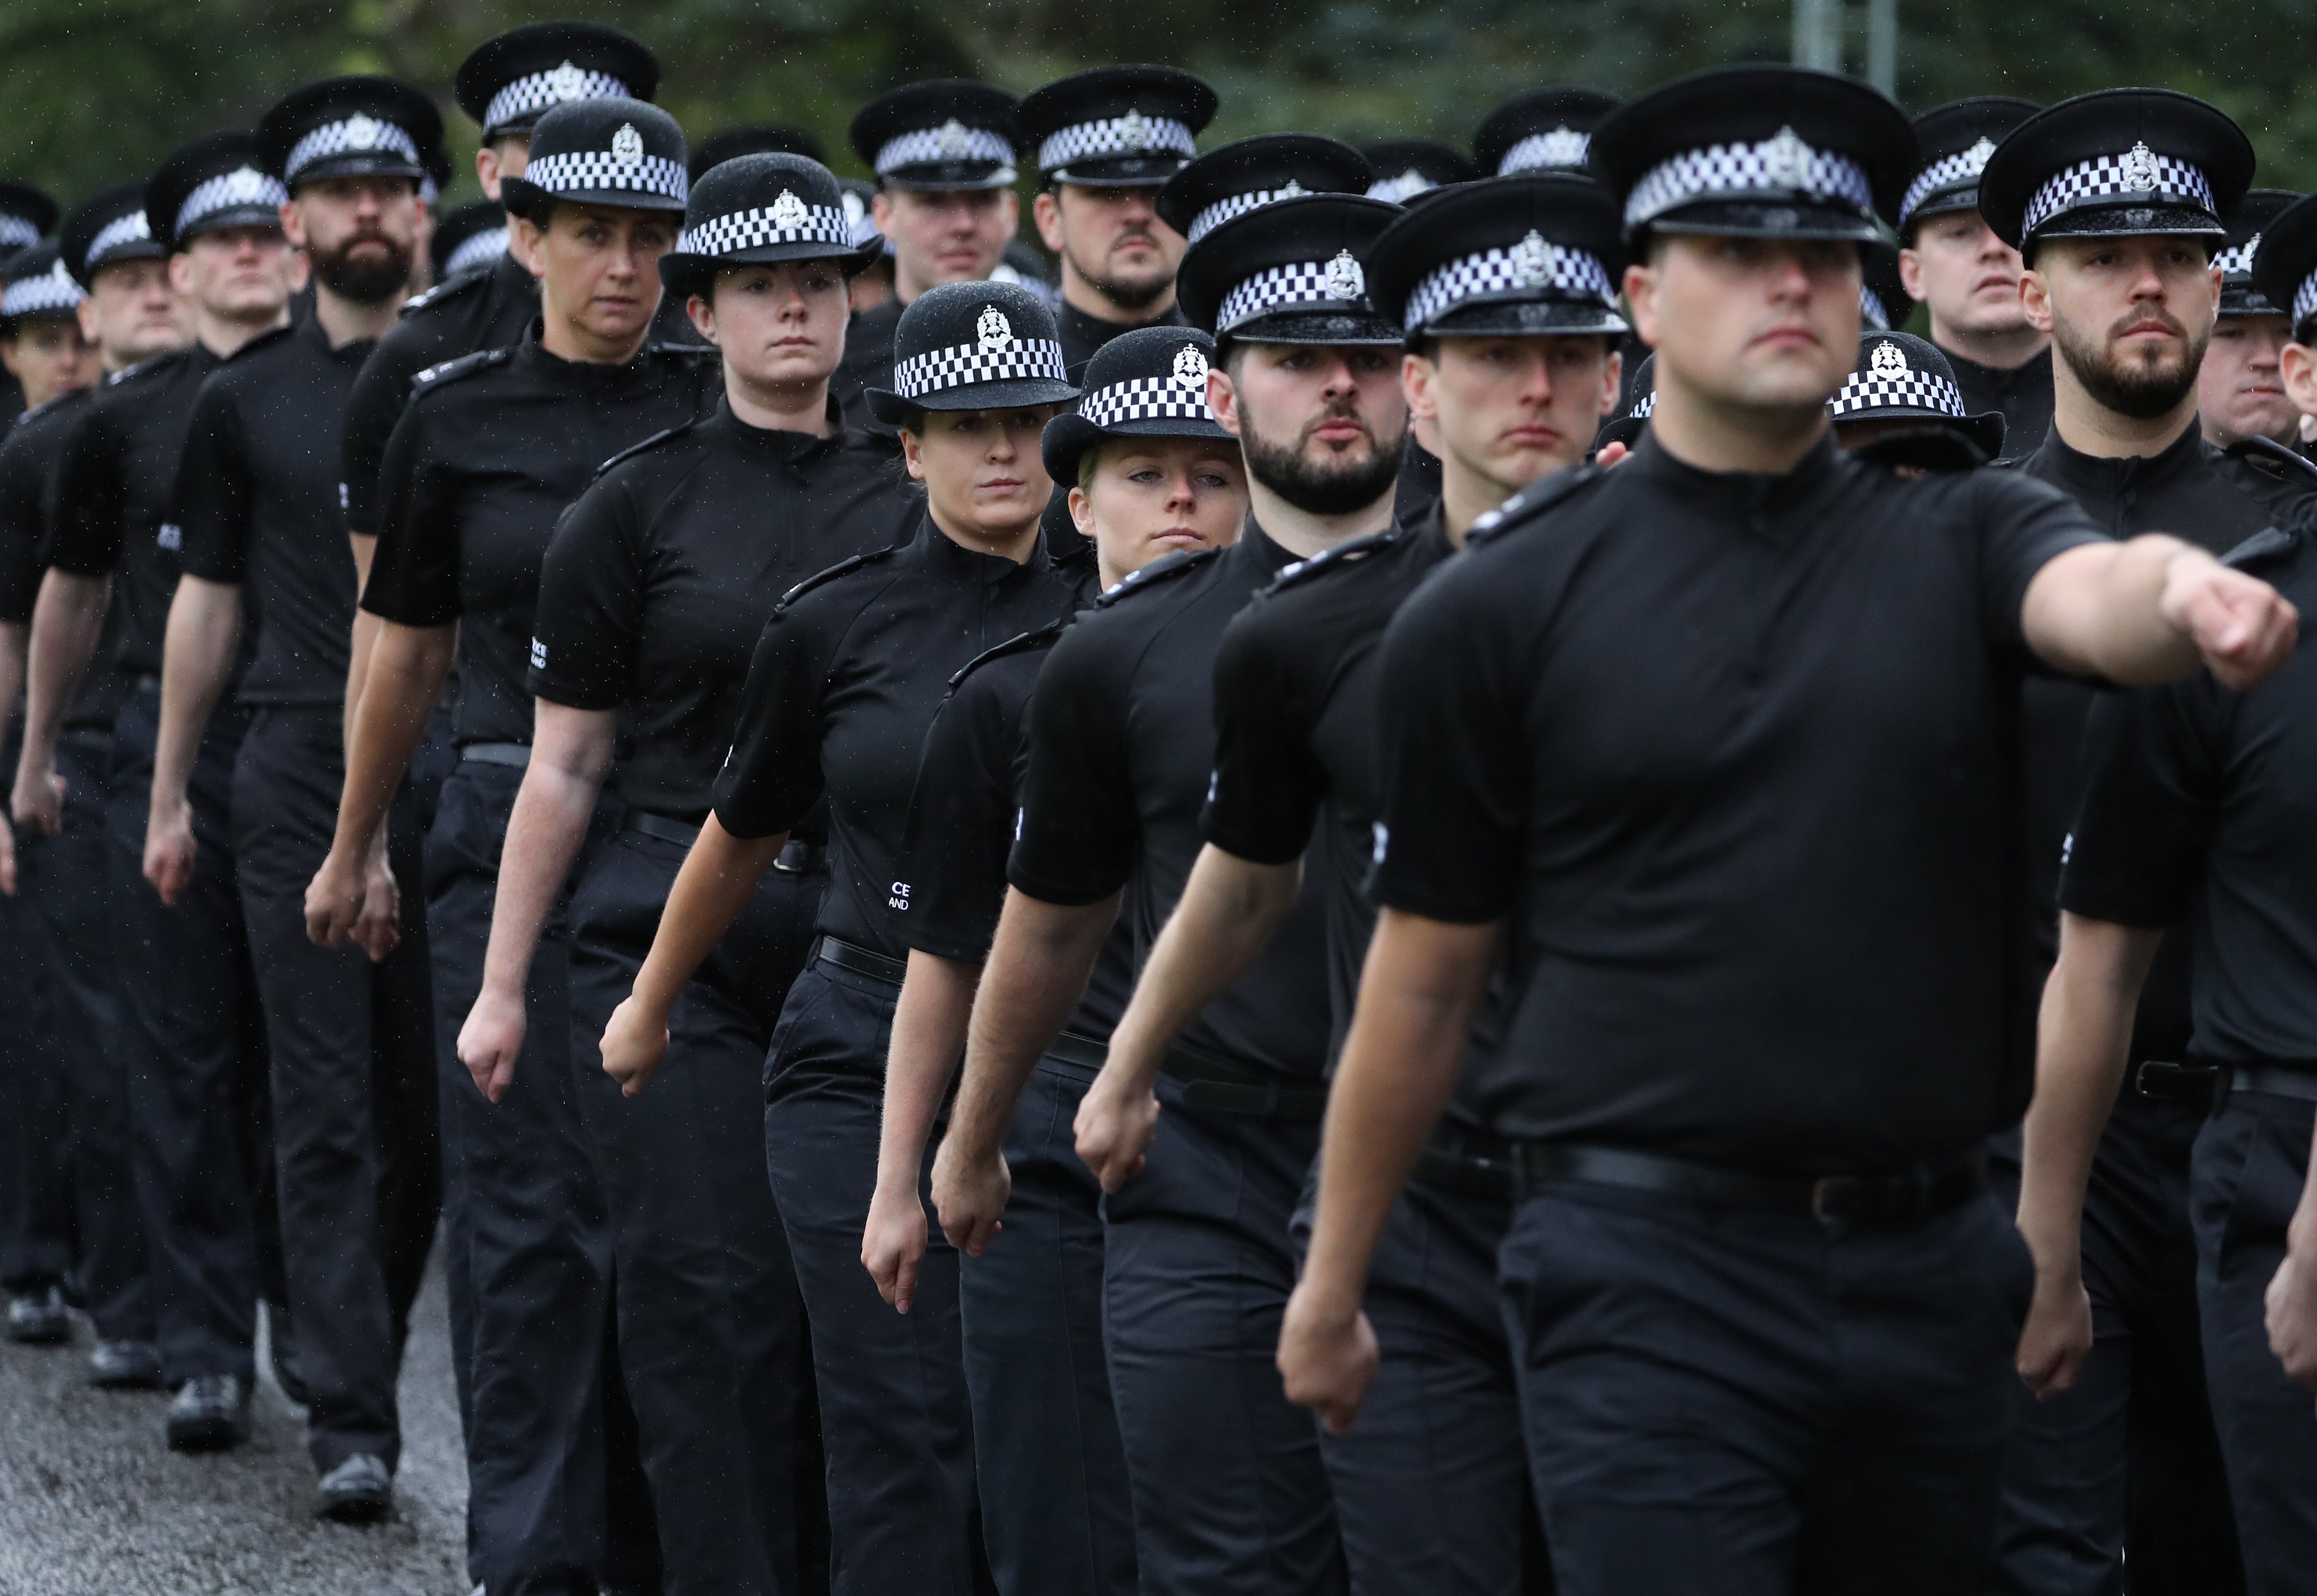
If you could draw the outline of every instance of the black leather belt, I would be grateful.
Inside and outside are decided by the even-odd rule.
[[[899,988],[907,974],[907,962],[854,945],[838,938],[824,934],[817,939],[810,950],[810,962],[824,962],[852,974]]]
[[[1182,1086],[1182,1100],[1186,1106],[1219,1113],[1317,1121],[1324,1113],[1327,1095],[1325,1086],[1306,1087],[1283,1084],[1222,1057],[1178,1041],[1170,1047],[1160,1066],[1161,1072]]]
[[[1517,1182],[1512,1147],[1499,1139],[1477,1136],[1464,1128],[1444,1125],[1420,1152],[1414,1178],[1429,1185],[1479,1197],[1508,1199],[1516,1194]]]
[[[2154,1101],[2196,1106],[2210,1106],[2218,1084],[2219,1073],[2215,1066],[2161,1060],[2143,1060],[2132,1071],[2133,1088],[2138,1094]]]
[[[2228,1068],[2225,1072],[2230,1093],[2252,1092],[2317,1103],[2317,1074],[2306,1071],[2263,1065]]]
[[[508,742],[472,742],[460,746],[459,754],[461,761],[520,770],[527,769],[532,751],[528,745]]]
[[[649,812],[631,810],[623,817],[622,829],[688,848],[696,843],[703,826]],[[800,874],[818,870],[825,865],[826,851],[821,845],[792,840],[785,844],[771,868],[786,873]]]
[[[1976,1154],[1951,1164],[1889,1175],[1830,1175],[1814,1178],[1759,1175],[1624,1148],[1523,1141],[1511,1148],[1523,1192],[1548,1183],[1573,1181],[1687,1199],[1701,1203],[1808,1217],[1831,1229],[1917,1220],[1957,1206],[1986,1190],[1985,1159]]]
[[[1065,1030],[1058,1035],[1045,1051],[1044,1056],[1067,1063],[1098,1071],[1107,1063],[1107,1046],[1105,1042]]]

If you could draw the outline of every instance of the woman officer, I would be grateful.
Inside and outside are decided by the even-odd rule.
[[[910,1315],[892,1314],[859,1263],[861,1237],[875,1180],[884,1064],[906,950],[886,924],[917,754],[951,675],[987,648],[1068,613],[1078,584],[1042,547],[1038,522],[1051,488],[1038,451],[1042,427],[1071,397],[1052,314],[1030,292],[1006,283],[954,283],[920,295],[899,322],[893,388],[869,390],[881,418],[899,429],[908,475],[925,484],[926,503],[907,544],[846,561],[784,597],[756,643],[730,757],[715,784],[715,806],[676,878],[649,953],[602,1039],[604,1069],[636,1092],[666,1053],[676,999],[747,903],[795,828],[826,798],[829,870],[811,963],[789,991],[766,1069],[765,1145],[768,1167],[810,1322],[828,1462],[833,1590],[840,1596],[908,1590],[963,1595],[976,1586],[974,1459],[960,1351],[955,1253],[927,1257]]]

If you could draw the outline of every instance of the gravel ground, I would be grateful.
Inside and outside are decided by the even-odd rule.
[[[374,1528],[347,1528],[318,1521],[309,1511],[314,1474],[304,1449],[302,1414],[264,1374],[252,1405],[253,1440],[234,1453],[190,1456],[170,1453],[162,1440],[166,1393],[102,1393],[83,1383],[90,1326],[79,1319],[72,1348],[31,1348],[0,1342],[0,1596],[463,1596],[464,1476],[439,1274],[430,1278],[416,1310],[399,1394],[405,1441],[393,1519]]]

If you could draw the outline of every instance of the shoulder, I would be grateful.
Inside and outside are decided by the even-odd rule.
[[[978,677],[986,678],[989,668],[1003,661],[1025,657],[1051,649],[1068,626],[1067,620],[1057,620],[1045,626],[1020,635],[993,646],[971,660],[949,679],[948,691],[955,695]]]
[[[825,592],[865,571],[871,571],[894,558],[907,545],[897,544],[883,548],[853,556],[799,583],[783,593],[774,607],[774,617],[781,616],[813,594]]]
[[[1377,555],[1404,544],[1410,536],[1405,528],[1394,527],[1358,538],[1283,567],[1258,596],[1268,597],[1310,584],[1337,573],[1364,566]]]
[[[400,310],[400,319],[407,322],[479,292],[488,283],[490,273],[487,271],[470,271],[450,278],[407,301]]]
[[[1620,467],[1605,468],[1589,463],[1551,475],[1515,494],[1498,507],[1477,517],[1467,533],[1466,548],[1475,548],[1500,541],[1509,534],[1540,525],[1552,515],[1598,495],[1605,486],[1616,479]]]
[[[2223,564],[2274,582],[2304,563],[2304,552],[2316,528],[2312,528],[2312,515],[2304,515],[2294,527],[2269,527],[2245,539],[2222,557]],[[2312,506],[2313,513],[2317,513],[2317,506]]]
[[[687,457],[693,451],[679,446],[685,441],[696,441],[693,436],[704,417],[696,418],[664,430],[622,450],[601,462],[590,482],[601,482],[616,472],[623,478],[671,461],[678,454]]]
[[[476,352],[425,368],[412,379],[412,397],[414,401],[424,396],[474,378],[505,364],[512,359],[515,350],[512,346]]]
[[[1106,612],[1136,599],[1141,595],[1176,584],[1191,573],[1215,561],[1223,551],[1217,547],[1167,556],[1134,572],[1096,598],[1095,610]]]

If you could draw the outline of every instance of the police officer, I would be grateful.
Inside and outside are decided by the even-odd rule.
[[[508,228],[504,205],[496,199],[475,201],[449,213],[434,228],[429,245],[434,259],[434,277],[436,283],[495,268],[506,253]]]
[[[2301,196],[2287,191],[2253,188],[2232,213],[2216,262],[2223,272],[2222,290],[2210,343],[2199,369],[2197,399],[2201,429],[2206,440],[2225,451],[2246,440],[2261,439],[2290,450],[2298,444],[2300,415],[2285,388],[2281,371],[2281,351],[2293,336],[2288,310],[2268,300],[2251,281],[2252,262],[2264,229]],[[2272,475],[2282,464],[2254,447],[2243,463],[2250,468],[2269,468]]]
[[[2309,212],[2296,212],[2287,236],[2292,241],[2271,246],[2269,238],[2278,236],[2275,223],[2264,233],[2253,262],[2254,290],[2270,304],[2284,306],[2288,309],[2290,337],[2279,355],[2280,375],[2287,393],[2303,416],[2317,415],[2317,295],[2304,299],[2291,273],[2307,247],[2304,230],[2311,226]]]
[[[2252,147],[2232,120],[2198,100],[2159,91],[2111,91],[2071,100],[2022,121],[1988,161],[1978,195],[1988,225],[2023,254],[2023,302],[2031,327],[2053,338],[2055,406],[2050,432],[2018,468],[2067,493],[2112,535],[2165,529],[2221,553],[2270,524],[2287,497],[2308,491],[2296,472],[2258,498],[2199,432],[2196,381],[2221,292],[2213,257],[2253,171]],[[2196,1310],[2187,1185],[2190,1148],[2209,1105],[2209,1087],[2178,1070],[2187,1039],[2187,948],[2176,947],[2151,984],[2134,1042],[2134,1081],[2108,1127],[2089,1201],[2097,1236],[2082,1263],[2101,1339],[2071,1391],[2039,1402],[2020,1395],[2018,1426],[2006,1466],[2003,1569],[2017,1588],[2037,1592],[2103,1589],[2128,1557],[2135,1583],[2148,1589],[2225,1589],[2237,1582],[2226,1485],[2205,1397]],[[2080,789],[2078,757],[2093,693],[2080,684],[2045,680],[2029,683],[2023,710],[2033,942],[2021,938],[2023,1023],[2053,953],[2057,873]]]
[[[249,717],[237,704],[218,708],[192,753],[185,790],[198,847],[192,874],[166,904],[141,874],[159,718],[165,626],[179,575],[180,528],[170,508],[193,405],[205,379],[244,346],[282,324],[290,292],[290,253],[280,218],[284,194],[247,132],[228,129],[200,138],[173,155],[148,183],[90,203],[67,232],[103,343],[118,324],[121,368],[94,397],[64,447],[32,638],[31,737],[16,777],[15,804],[35,828],[59,823],[63,799],[49,736],[92,668],[119,682],[105,825],[112,858],[124,1058],[137,1181],[148,1238],[150,1279],[163,1378],[175,1393],[165,1423],[173,1448],[230,1447],[245,1438],[258,1297],[282,1301],[279,1231],[271,1193],[265,1047],[238,888],[229,804],[234,765]],[[276,1366],[288,1369],[289,1324],[272,1323]]]
[[[1862,332],[1856,367],[1828,404],[1838,448],[1904,469],[1973,469],[2000,456],[2005,424],[1999,412],[1969,415],[1946,357],[1935,345],[1903,332]]]
[[[56,224],[60,211],[55,201],[36,187],[22,182],[0,178],[0,270],[22,251],[39,244]],[[0,372],[0,427],[13,422],[25,408],[23,387],[12,373]]]
[[[1070,1146],[1069,1125],[1132,985],[1132,927],[1114,923],[1066,1037],[1025,1069],[991,1071],[985,1051],[935,1161],[932,1192],[946,1236],[960,1250],[962,1342],[992,1570],[1001,1592],[1130,1592],[1138,1588],[1129,1493],[1102,1343],[1102,1191]],[[924,1147],[968,1040],[969,1017],[1006,896],[1005,868],[1018,805],[1020,727],[1040,668],[1062,628],[1060,623],[1002,644],[957,674],[928,732],[912,794],[892,929],[910,950],[887,1071],[884,1137],[862,1255],[887,1301],[909,1300],[928,1235],[917,1189]],[[1215,423],[1205,401],[1212,340],[1195,329],[1151,327],[1122,334],[1090,359],[1079,406],[1048,425],[1042,453],[1094,556],[1086,598],[1163,557],[1230,544],[1246,518],[1244,471],[1237,442]],[[1009,972],[997,971],[986,990],[1001,1008]]]
[[[398,907],[384,889],[365,950],[315,948],[305,936],[304,891],[327,846],[337,798],[358,575],[336,502],[336,432],[353,375],[406,295],[425,151],[440,139],[439,119],[424,93],[389,78],[335,78],[298,90],[270,109],[258,131],[264,164],[289,196],[281,218],[312,267],[313,305],[294,325],[246,344],[203,383],[190,424],[174,503],[184,573],[171,604],[144,869],[167,903],[190,882],[199,855],[187,793],[195,750],[231,671],[245,584],[254,588],[255,653],[235,695],[255,713],[236,760],[231,818],[238,884],[267,1024],[285,1270],[309,1404],[309,1450],[322,1478],[316,1511],[333,1519],[373,1520],[387,1511],[398,1443],[395,1386],[407,1315],[420,1279],[439,1205],[435,1106],[424,927],[415,892]],[[411,793],[391,839],[398,878],[415,881],[420,813]]]
[[[1506,175],[1539,169],[1582,172],[1587,166],[1591,134],[1624,103],[1617,97],[1597,89],[1560,85],[1525,92],[1501,103],[1482,123],[1474,137],[1474,157],[1482,175]]]
[[[1930,340],[1947,356],[1970,413],[1999,410],[2006,416],[2006,448],[2013,457],[2034,450],[2049,430],[2053,401],[2050,339],[2028,323],[2019,305],[2019,253],[1989,228],[1979,206],[1980,177],[1999,143],[2039,108],[2028,101],[1986,95],[1937,107],[1915,119],[1919,163],[1895,212],[1904,285],[1910,298],[1928,304]]]
[[[1369,197],[1400,205],[1436,187],[1474,181],[1482,175],[1476,163],[1458,150],[1438,141],[1425,139],[1391,139],[1361,146],[1361,154],[1368,162],[1374,177],[1365,192]]]
[[[1036,454],[1038,429],[1070,397],[1052,315],[1034,295],[1011,284],[953,282],[917,295],[898,327],[892,387],[870,393],[927,495],[908,542],[847,560],[789,592],[756,644],[731,753],[628,997],[613,1014],[601,1043],[604,1069],[636,1092],[670,1045],[671,1010],[795,833],[825,803],[830,872],[810,964],[789,990],[765,1070],[765,1151],[774,1193],[810,1321],[828,1460],[833,1589],[843,1593],[918,1587],[965,1592],[977,1577],[972,1437],[958,1342],[955,1254],[929,1254],[906,1318],[886,1306],[861,1265],[863,1230],[876,1177],[881,1092],[904,951],[888,923],[916,755],[951,674],[989,646],[1067,613],[1077,584],[1045,552],[1037,526],[1050,487]],[[658,1091],[686,1091],[681,1072]]]

